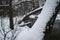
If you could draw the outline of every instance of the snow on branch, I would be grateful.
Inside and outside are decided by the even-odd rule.
[[[44,8],[42,7],[40,7],[28,13],[22,17],[20,22],[21,24],[22,20],[25,20],[23,19],[33,14],[38,11],[40,11]]]

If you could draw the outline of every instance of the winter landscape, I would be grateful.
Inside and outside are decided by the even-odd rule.
[[[60,40],[60,0],[0,0],[0,40]]]

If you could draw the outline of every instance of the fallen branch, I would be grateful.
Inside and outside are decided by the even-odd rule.
[[[40,7],[30,12],[23,16],[21,20],[19,20],[21,21],[17,23],[20,24],[25,18],[30,16],[31,15],[36,13],[34,12],[40,11],[44,8],[42,7]]]

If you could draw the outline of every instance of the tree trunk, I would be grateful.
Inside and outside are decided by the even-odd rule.
[[[10,25],[10,29],[13,30],[14,29],[13,22],[13,15],[12,4],[12,0],[10,0],[9,5],[9,15]]]

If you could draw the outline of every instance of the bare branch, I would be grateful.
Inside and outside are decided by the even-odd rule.
[[[0,33],[4,36],[4,35],[0,29]]]

